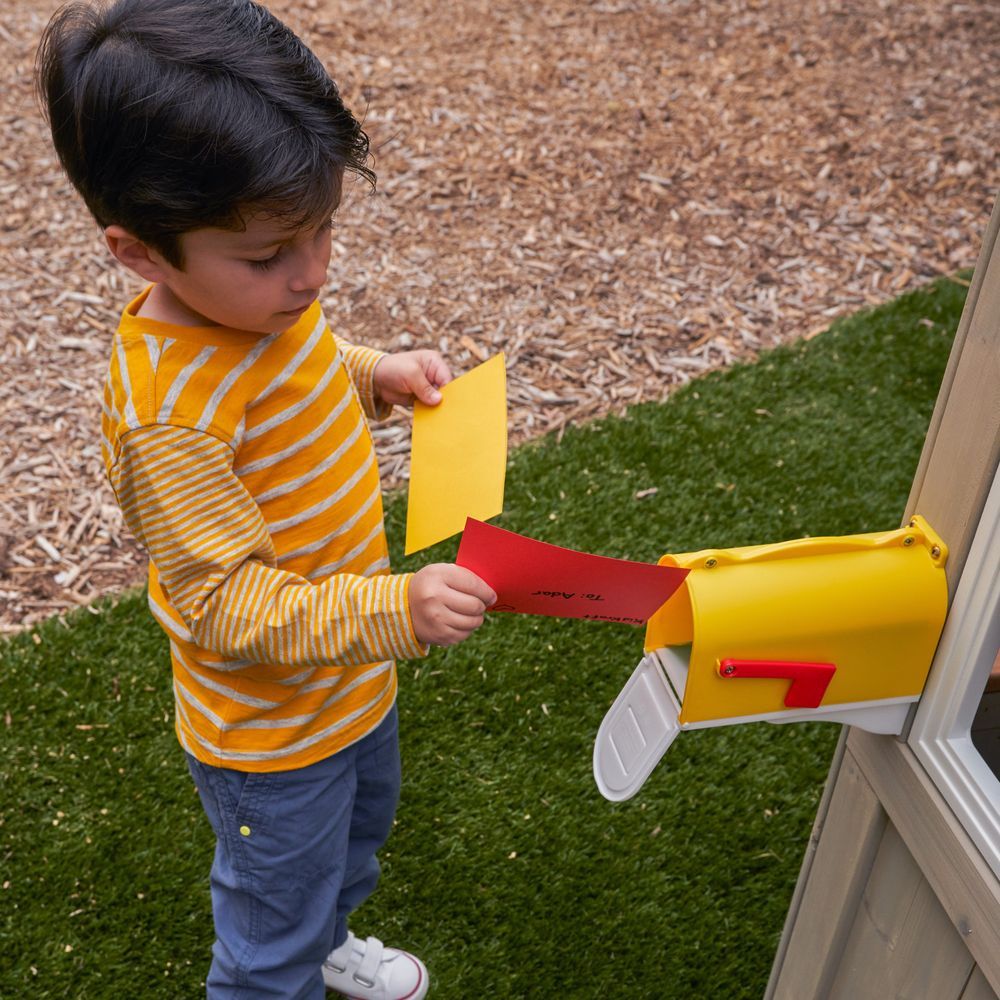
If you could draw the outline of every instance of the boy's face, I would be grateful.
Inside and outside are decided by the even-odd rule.
[[[331,223],[329,219],[294,230],[272,216],[253,216],[247,221],[245,230],[237,232],[211,228],[190,231],[180,238],[184,264],[182,271],[160,261],[163,274],[159,282],[194,325],[222,325],[259,333],[270,333],[290,327],[317,298],[325,281],[331,253]]]

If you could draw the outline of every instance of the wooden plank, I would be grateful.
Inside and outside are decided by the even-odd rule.
[[[960,1000],[997,1000],[997,994],[991,987],[988,981],[979,968],[975,967],[961,996]]]
[[[951,923],[994,990],[1000,990],[1000,884],[907,745],[889,737],[876,736],[853,729],[848,739],[848,755],[855,760],[938,898]]]
[[[936,1000],[960,1000],[975,963],[896,829],[891,824],[886,827],[869,879],[829,994],[829,1000],[880,1000],[884,997],[932,996]]]
[[[777,1000],[798,1000],[825,995],[837,971],[839,959],[852,925],[840,917],[843,912],[853,913],[857,908],[886,825],[886,816],[869,784],[850,754],[845,752],[833,789],[825,826],[819,832],[811,878],[806,881],[796,921],[790,931],[785,960],[775,967],[765,996]]]
[[[943,402],[950,394],[958,364],[967,337],[972,315],[976,308],[979,295],[984,283],[988,264],[1000,239],[1000,196],[998,194],[984,237],[960,322],[954,339],[953,346],[936,405],[925,438],[925,446],[915,474],[911,490],[911,500],[918,492],[927,474],[931,449],[926,445],[936,440],[944,412]],[[908,505],[908,513],[913,512]]]
[[[847,727],[843,727],[833,755],[826,780],[789,908],[787,912],[781,938],[776,952],[764,997],[764,1000],[770,1000],[774,997],[777,980],[787,951],[792,929],[809,881],[809,875],[815,860],[816,851],[830,808],[830,804],[846,746]]]
[[[906,518],[917,512],[924,516],[949,546],[948,575],[950,592],[953,596],[1000,457],[1000,244],[1000,202],[998,198],[989,224],[924,445],[906,509]]]

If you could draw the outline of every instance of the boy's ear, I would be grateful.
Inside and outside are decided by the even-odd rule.
[[[113,256],[125,266],[146,280],[153,282],[160,282],[167,276],[166,263],[161,255],[119,225],[110,225],[103,232],[108,247]]]

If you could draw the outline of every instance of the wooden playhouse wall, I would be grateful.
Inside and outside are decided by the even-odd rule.
[[[993,1000],[1000,995],[1000,883],[902,738],[872,735],[845,727],[830,773],[771,974],[765,1000],[886,1000],[897,996],[919,1000]],[[1000,454],[1000,202],[998,198],[985,237],[905,514],[922,513],[949,544],[948,589],[954,595]]]

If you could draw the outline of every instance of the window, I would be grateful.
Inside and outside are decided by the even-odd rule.
[[[996,875],[1000,878],[1000,652],[1000,473],[995,478],[971,546],[937,652],[931,674],[908,737],[909,744]]]

